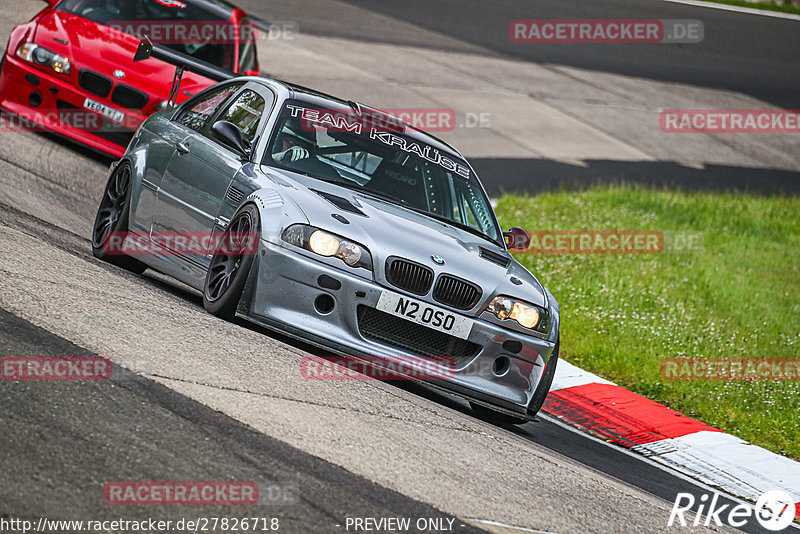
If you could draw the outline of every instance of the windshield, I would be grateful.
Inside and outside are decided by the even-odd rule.
[[[242,72],[241,67],[250,68],[254,65],[254,31],[248,19],[243,22],[242,29],[237,29],[230,21],[194,4],[177,0],[65,0],[56,7],[59,11],[70,13],[113,28],[141,39],[146,36],[153,42],[230,71]],[[235,64],[238,41],[241,60],[238,69]]]
[[[468,230],[497,243],[501,242],[496,221],[490,205],[473,172],[464,160],[449,154],[443,154],[436,148],[404,134],[400,125],[376,110],[356,115],[354,111],[344,106],[337,110],[315,107],[300,101],[288,101],[283,108],[267,155],[268,163],[377,196]]]

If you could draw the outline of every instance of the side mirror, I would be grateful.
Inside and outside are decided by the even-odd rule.
[[[241,130],[233,124],[227,121],[216,121],[211,128],[212,133],[221,141],[226,145],[234,149],[243,157],[248,158],[248,147],[242,136]]]
[[[509,250],[517,250],[522,251],[527,249],[530,244],[530,234],[525,229],[518,227],[511,227],[508,232],[502,232],[506,240]]]

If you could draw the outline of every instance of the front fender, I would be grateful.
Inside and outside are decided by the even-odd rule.
[[[301,223],[308,224],[308,220],[301,208],[291,197],[273,188],[262,188],[247,196],[242,205],[253,204],[258,208],[261,224],[261,238],[272,243],[279,244],[281,240],[281,234],[285,228],[292,224]]]

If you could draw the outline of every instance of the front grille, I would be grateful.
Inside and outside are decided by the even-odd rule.
[[[451,358],[458,365],[475,357],[481,350],[480,345],[449,335],[364,305],[358,305],[357,312],[359,329],[363,337],[407,351],[419,356],[446,361]]]
[[[432,284],[434,273],[430,268],[410,261],[395,257],[389,257],[386,262],[386,277],[388,282],[397,287],[417,295],[424,295],[428,293]]]
[[[145,93],[122,84],[118,84],[114,89],[111,98],[113,102],[123,107],[131,109],[141,109],[148,103],[148,97]]]
[[[99,115],[80,108],[62,100],[57,100],[56,104],[61,122],[67,125],[79,127],[98,137],[123,147],[128,146],[136,131],[113,122]]]
[[[111,91],[112,85],[112,81],[108,78],[102,75],[86,69],[84,69],[79,72],[78,82],[82,88],[92,93],[101,97],[107,97]]]
[[[482,290],[476,285],[459,278],[449,275],[442,275],[438,280],[434,289],[433,298],[438,302],[458,309],[467,310],[473,308],[478,302],[482,294]]]

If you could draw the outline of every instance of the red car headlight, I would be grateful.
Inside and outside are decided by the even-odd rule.
[[[23,43],[18,48],[16,52],[17,56],[31,63],[38,65],[52,68],[56,73],[69,75],[70,71],[70,63],[68,59],[34,43]]]

